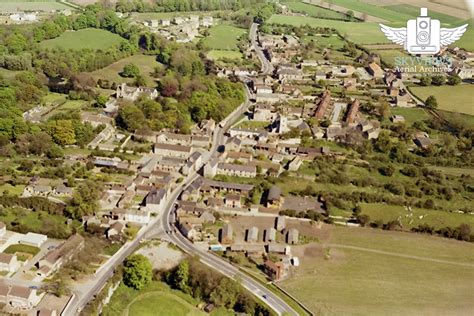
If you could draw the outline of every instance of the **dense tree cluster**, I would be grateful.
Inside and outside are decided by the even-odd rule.
[[[224,276],[208,268],[196,259],[192,259],[183,261],[172,271],[163,275],[158,272],[158,278],[163,279],[173,287],[191,295],[196,299],[211,303],[218,307],[222,306],[233,310],[238,313],[243,313],[251,315],[271,315],[266,307],[256,302],[254,298],[243,289],[239,283]]]
[[[119,12],[164,12],[189,11],[204,11],[227,10],[237,11],[238,10],[247,8],[258,3],[265,3],[265,0],[159,0],[148,2],[150,1],[136,0],[119,0],[116,4],[116,10]]]
[[[144,255],[138,254],[133,254],[127,258],[124,262],[123,267],[123,280],[125,285],[134,289],[139,290],[151,282],[153,273],[152,272],[152,266],[149,260]]]

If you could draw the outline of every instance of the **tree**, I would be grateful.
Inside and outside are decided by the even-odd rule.
[[[420,77],[420,85],[424,86],[428,86],[431,85],[432,81],[432,77],[430,76],[425,76],[427,75]]]
[[[363,214],[362,215],[358,215],[356,218],[357,222],[363,227],[367,225],[370,221],[370,219],[369,215]]]
[[[462,79],[457,75],[451,75],[453,76],[449,76],[447,80],[447,84],[450,85],[457,85],[461,83],[462,81]]]
[[[184,292],[188,292],[189,271],[189,264],[187,260],[183,260],[178,266],[174,274],[173,275],[173,282],[174,286]]]
[[[238,283],[228,278],[224,277],[221,280],[218,286],[215,288],[210,297],[212,302],[218,306],[223,306],[227,308],[232,308],[237,301],[240,291],[240,287]]]
[[[48,123],[48,127],[50,131],[50,134],[54,142],[62,146],[74,144],[76,141],[76,137],[73,125],[72,120],[58,120],[56,121],[52,121]]]
[[[430,109],[436,109],[438,107],[438,103],[436,98],[434,98],[436,97],[432,95],[428,97],[425,102],[425,106]]]
[[[444,85],[446,82],[446,77],[443,75],[436,75],[432,77],[432,84],[438,86]]]
[[[103,95],[98,95],[96,99],[96,105],[101,108],[104,108],[106,104],[108,99],[107,96]]]
[[[152,280],[153,273],[152,270],[152,266],[148,258],[140,254],[133,254],[126,259],[124,263],[124,269],[123,280],[125,285],[131,288],[138,290],[142,289],[145,286]]]
[[[122,71],[121,76],[128,78],[135,78],[140,75],[140,69],[135,64],[131,63],[125,65]]]

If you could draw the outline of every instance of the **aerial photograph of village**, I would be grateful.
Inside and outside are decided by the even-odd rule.
[[[474,0],[0,0],[0,315],[51,316],[221,316],[244,315],[266,316],[323,315],[346,316],[455,316],[474,315]]]

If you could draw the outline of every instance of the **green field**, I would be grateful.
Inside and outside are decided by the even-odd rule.
[[[459,40],[455,42],[452,46],[458,46],[467,50],[474,52],[474,21],[472,20],[471,20],[467,29],[463,36]],[[463,24],[466,22],[462,23]]]
[[[341,35],[356,43],[363,44],[375,44],[390,43],[381,31],[379,25],[376,23],[348,22],[307,17],[295,16],[288,16],[277,14],[269,18],[269,23],[297,26],[302,26],[307,24],[313,27],[326,27],[333,28],[339,31]]]
[[[59,2],[53,0],[47,1],[49,0],[32,1],[16,0],[0,0],[0,11],[5,12],[11,12],[34,11],[45,11],[49,12],[53,10],[63,10],[65,9],[74,10],[74,8]]]
[[[313,41],[318,47],[323,48],[329,48],[333,49],[338,50],[343,48],[345,42],[343,39],[336,35],[337,36],[326,36],[314,35],[310,36],[304,36],[302,40],[306,43]]]
[[[0,186],[0,195],[6,194],[4,193],[7,192],[12,195],[17,195],[17,196],[21,195],[25,187],[25,185],[20,185],[12,186],[12,185],[7,183]]]
[[[106,50],[121,43],[124,39],[118,35],[112,33],[104,30],[88,28],[76,31],[66,31],[60,36],[56,38],[44,41],[39,44],[44,48],[55,49],[74,50],[81,49],[102,50]]]
[[[474,244],[412,233],[394,232],[360,228],[332,227],[329,237],[322,245],[312,245],[313,251],[292,248],[292,252],[300,258],[300,265],[292,276],[279,284],[306,305],[317,315],[470,315],[474,307],[472,296],[474,289]],[[329,254],[329,258],[325,258],[324,254]]]
[[[394,220],[399,220],[404,229],[410,229],[418,226],[421,224],[427,224],[436,228],[437,229],[445,227],[457,227],[461,224],[465,223],[470,225],[474,228],[474,216],[466,214],[453,213],[449,212],[424,209],[412,208],[411,212],[406,209],[402,206],[395,205],[375,204],[361,204],[362,213],[370,216],[371,221],[381,220],[384,223]]]
[[[209,30],[209,36],[203,39],[203,44],[207,47],[211,49],[218,50],[231,50],[238,51],[237,42],[238,38],[247,32],[247,30],[230,25],[226,25],[222,24],[217,26],[211,27]]]
[[[414,16],[406,13],[394,10],[386,9],[386,8],[370,4],[357,0],[330,0],[329,2],[334,5],[338,5],[347,9],[367,14],[373,16],[378,17],[385,20],[395,22],[404,22],[410,19],[414,18],[419,15],[417,14]]]
[[[471,115],[474,115],[474,85],[466,84],[465,85],[451,86],[447,85],[443,86],[415,87],[411,87],[410,89],[415,95],[425,101],[430,95],[434,95],[438,102],[438,108],[446,111],[463,113]]]
[[[138,54],[120,60],[104,68],[95,71],[91,73],[95,80],[101,79],[105,79],[114,82],[118,83],[125,82],[129,83],[135,80],[132,78],[124,78],[120,76],[124,66],[130,63],[132,63],[139,67],[141,75],[144,77],[148,85],[153,87],[156,86],[155,81],[151,74],[154,70],[155,67],[162,67],[162,64],[156,61],[156,57],[154,56],[144,55]]]
[[[8,246],[4,251],[4,253],[11,254],[13,254],[19,252],[27,253],[33,255],[33,256],[37,254],[40,250],[39,248],[33,246],[21,244],[15,244]]]
[[[296,2],[286,2],[284,3],[288,8],[294,12],[305,13],[310,16],[317,18],[333,19],[340,20],[344,20],[347,18],[344,14],[334,11],[313,5],[294,1]]]
[[[212,50],[208,52],[207,57],[211,59],[216,60],[229,59],[238,60],[242,59],[243,56],[241,52],[232,50]]]
[[[430,118],[430,115],[424,110],[426,109],[418,108],[408,108],[395,107],[391,108],[391,114],[396,115],[402,115],[405,119],[406,123],[411,125],[412,124],[417,121],[422,121],[426,120]]]
[[[114,293],[109,304],[105,306],[102,315],[107,316],[127,315],[131,316],[164,315],[190,315],[207,315],[195,307],[199,303],[190,296],[176,290],[172,290],[164,283],[155,281],[148,285],[143,289],[139,291],[127,287],[122,283]]]

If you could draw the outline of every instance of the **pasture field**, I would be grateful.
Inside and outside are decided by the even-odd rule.
[[[144,77],[148,85],[152,86],[156,86],[155,81],[151,74],[156,67],[161,67],[162,65],[157,61],[155,56],[137,54],[132,56],[122,59],[104,68],[95,71],[91,73],[92,77],[97,80],[102,79],[108,80],[111,82],[118,82],[116,83],[125,82],[129,83],[133,82],[134,78],[124,78],[120,76],[124,66],[130,63],[132,63],[139,67],[141,75]]]
[[[243,56],[241,52],[232,50],[212,50],[208,52],[207,57],[211,59],[216,60],[229,59],[238,60],[242,59]]]
[[[43,211],[31,211],[26,209],[18,208],[6,208],[0,216],[0,221],[4,222],[7,226],[7,228],[11,229],[10,224],[14,222],[25,227],[29,231],[39,233],[44,229],[51,229],[51,225],[58,228],[70,234],[72,228],[65,223],[65,217],[59,215],[49,214]]]
[[[0,0],[0,12],[12,12],[35,11],[42,11],[49,12],[53,10],[63,10],[65,9],[74,10],[72,7],[54,0],[27,1],[21,0]]]
[[[349,22],[314,18],[310,17],[292,16],[287,16],[279,14],[275,14],[269,19],[269,23],[274,24],[280,24],[296,26],[302,26],[307,24],[313,27],[326,27],[333,28],[339,31],[341,35],[358,44],[381,44],[390,43],[381,31],[379,25],[375,23]]]
[[[300,257],[300,265],[288,280],[282,281],[279,285],[300,300],[317,315],[469,315],[474,307],[471,294],[474,290],[472,280],[474,276],[474,244],[413,233],[393,232],[361,228],[353,228],[332,226],[325,240],[320,244],[312,244],[292,248],[293,255]]]
[[[341,38],[338,36],[327,36],[314,35],[310,36],[306,36],[302,38],[305,43],[313,42],[318,46],[322,48],[330,48],[334,50],[338,50],[343,48],[345,41]]]
[[[414,208],[413,207],[411,212],[407,210],[404,206],[369,203],[361,203],[362,213],[370,216],[371,221],[381,220],[385,223],[394,220],[399,220],[403,226],[404,229],[409,229],[425,223],[436,228],[437,229],[445,227],[457,227],[461,224],[465,223],[470,225],[474,228],[474,216],[466,214],[454,213],[442,211]]]
[[[474,115],[474,101],[473,97],[474,93],[474,85],[470,85],[466,84],[467,85],[448,86],[450,85],[442,86],[414,87],[409,88],[415,95],[423,100],[425,100],[431,95],[435,96],[438,102],[438,108],[446,111],[463,113],[471,115]]]
[[[346,20],[346,16],[344,14],[331,10],[313,5],[295,1],[287,2],[283,3],[293,12],[304,13],[312,17],[319,18],[329,19],[342,20]]]
[[[390,112],[394,115],[402,115],[405,119],[407,125],[411,125],[415,122],[418,121],[422,121],[426,120],[430,118],[430,115],[422,108],[409,108],[397,107],[393,107]]]
[[[406,13],[388,9],[387,8],[366,3],[361,1],[355,0],[331,0],[330,3],[336,5],[355,11],[360,12],[366,13],[372,16],[378,17],[387,21],[396,22],[404,22],[413,17],[413,16]]]
[[[467,50],[474,52],[474,21],[472,20],[471,20],[467,29],[463,36],[457,41],[452,45],[454,46],[458,46]],[[463,23],[465,22],[461,23],[459,24],[465,24]]]
[[[209,36],[203,39],[203,44],[207,47],[214,50],[231,50],[238,51],[237,42],[239,37],[247,33],[248,30],[229,25],[222,24],[209,28]]]
[[[104,30],[88,28],[76,31],[66,31],[59,37],[41,42],[40,46],[44,48],[54,49],[75,50],[81,49],[102,50],[106,50],[121,43],[124,39],[120,37],[120,36]]]
[[[114,293],[109,303],[104,308],[102,315],[107,316],[118,316],[122,315],[135,316],[174,315],[172,316],[203,316],[207,314],[195,307],[200,303],[190,296],[179,291],[170,289],[165,283],[154,281],[139,291],[127,287],[122,283]],[[233,313],[228,312],[224,309],[219,308],[213,311],[210,315],[223,315],[221,316],[233,315]]]

